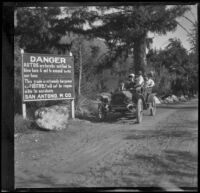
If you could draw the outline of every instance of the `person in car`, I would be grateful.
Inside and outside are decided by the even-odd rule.
[[[152,73],[148,73],[147,77],[145,74],[145,82],[144,87],[147,88],[151,88],[156,85],[155,84],[155,83],[152,78]]]
[[[139,71],[136,77],[137,81],[136,82],[136,86],[141,86],[141,88],[144,84],[144,79],[142,75],[142,73],[143,72]]]
[[[142,89],[144,85],[144,79],[142,75],[142,73],[140,70],[136,76],[135,81],[135,87],[136,91],[141,92],[142,92]]]
[[[145,80],[144,85],[144,97],[146,101],[150,93],[152,93],[152,89],[154,85],[155,87],[155,83],[152,78],[152,76],[153,78],[152,73],[148,73],[150,74],[144,75],[144,82]]]
[[[131,73],[130,75],[129,73],[128,80],[125,84],[124,87],[126,90],[132,90],[135,86],[135,74]]]

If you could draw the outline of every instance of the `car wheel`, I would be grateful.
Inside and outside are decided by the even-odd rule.
[[[103,105],[99,105],[98,110],[98,119],[101,121],[105,119],[106,115],[106,113],[104,109]]]
[[[143,103],[142,99],[138,99],[136,110],[136,117],[137,123],[141,123],[142,122],[143,114]]]
[[[156,98],[152,97],[152,100],[150,104],[150,114],[151,116],[155,116],[156,112],[156,104],[155,99]]]

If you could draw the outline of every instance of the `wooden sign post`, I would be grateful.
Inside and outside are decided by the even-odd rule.
[[[24,93],[24,87],[23,74],[24,73],[23,68],[23,61],[24,51],[25,50],[21,49],[21,53],[22,63],[22,93]],[[24,119],[28,118],[27,117],[26,108],[26,104],[23,100],[22,102],[22,114]]]
[[[74,97],[71,101],[71,109],[72,115],[72,119],[75,119],[75,100]],[[72,57],[73,57],[72,52],[71,52],[68,54]],[[74,91],[74,93],[75,93],[75,92]]]
[[[72,118],[73,120],[75,117],[75,101],[76,100],[72,99],[71,104]]]

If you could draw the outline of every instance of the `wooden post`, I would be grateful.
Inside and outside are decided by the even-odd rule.
[[[23,100],[22,103],[22,110],[23,118],[25,119],[27,118],[26,114],[27,116],[26,109],[26,102],[25,104]],[[23,57],[24,51],[25,50],[21,49],[22,64],[22,75],[23,73]],[[24,89],[23,91],[24,87],[24,81],[22,77],[22,96],[24,93]]]
[[[75,100],[73,98],[71,104],[72,115],[72,119],[76,118],[75,117]]]
[[[74,97],[71,101],[71,105],[72,119],[76,118],[75,117],[75,100]],[[72,52],[70,50],[69,56],[73,56]]]
[[[26,113],[27,115],[26,110],[26,103],[22,103],[22,108],[23,118],[26,119],[27,118]]]

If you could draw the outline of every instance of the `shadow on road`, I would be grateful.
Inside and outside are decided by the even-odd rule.
[[[182,130],[178,131],[174,130],[156,130],[158,131],[150,130],[143,130],[141,131],[137,130],[136,133],[132,134],[133,135],[128,134],[124,139],[129,140],[140,140],[148,138],[170,138],[180,138],[193,140],[197,139],[196,131],[192,131]]]
[[[119,113],[109,113],[105,119],[103,120],[99,120],[97,116],[96,114],[96,116],[92,115],[91,116],[79,117],[79,119],[84,120],[91,121],[89,122],[96,123],[114,123],[121,122],[119,123],[126,122],[127,124],[127,121],[131,121],[131,124],[136,123],[135,117],[134,115]]]
[[[184,105],[158,105],[157,108],[172,109],[197,109],[198,108],[197,104],[195,107],[195,105],[191,106],[193,105],[188,106]]]
[[[195,178],[197,179],[197,156],[196,156],[191,153],[186,151],[172,150],[167,150],[162,153],[162,156],[159,156],[156,154],[147,155],[143,154],[136,154],[126,153],[124,156],[130,161],[135,164],[135,167],[139,167],[142,168],[143,172],[151,174],[151,181],[147,176],[146,180],[146,184],[155,184],[156,187],[159,183],[159,179],[161,180],[163,176],[163,175],[167,175],[169,178],[170,182],[174,184],[178,187],[189,187],[193,186],[194,187],[198,184],[194,184],[196,183]],[[146,168],[147,162],[150,167]],[[145,180],[144,180],[143,184],[144,185],[145,184]]]

